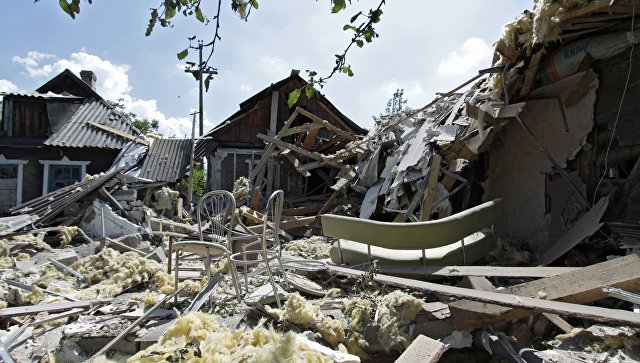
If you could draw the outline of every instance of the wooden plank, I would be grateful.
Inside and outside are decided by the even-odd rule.
[[[340,142],[344,140],[343,138],[338,135],[335,135],[335,136],[326,142],[325,142],[318,147],[317,152],[324,152]]]
[[[640,326],[640,315],[629,311],[610,309],[542,299],[497,292],[481,291],[458,287],[437,284],[428,282],[377,274],[373,279],[381,284],[430,292],[438,294],[504,306],[519,308],[518,310],[527,309],[528,314],[547,312],[606,323],[623,324],[629,324],[633,326]],[[367,272],[336,266],[329,266],[329,271],[335,274],[359,278],[364,276]]]
[[[301,108],[296,109],[303,115],[313,120],[313,122],[323,125],[326,128],[333,132],[337,135],[339,135],[344,138],[351,141],[356,141],[357,138],[345,131],[337,127],[325,120],[315,115],[308,111]]]
[[[556,314],[544,313],[542,315],[559,328],[566,333],[570,333],[574,328],[567,322],[562,318]]]
[[[528,69],[525,72],[525,79],[522,87],[520,91],[520,96],[524,97],[528,95],[532,88],[535,80],[538,73],[539,63],[543,54],[542,49],[534,54],[531,58]]]
[[[254,184],[257,188],[260,184],[262,180],[264,168],[266,167],[266,160],[270,157],[271,153],[275,150],[275,144],[269,144],[265,149],[265,151],[262,155],[260,161],[252,171],[249,178],[250,181],[255,179],[257,181]],[[291,124],[295,119],[299,113],[295,110],[291,115],[284,124],[276,136],[281,137],[280,133],[284,132],[288,129]],[[257,179],[256,178],[259,176],[261,176]]]
[[[314,129],[308,132],[302,146],[302,148],[306,150],[310,150],[313,145],[316,138],[320,130],[319,127],[318,129]]]
[[[268,141],[276,145],[289,149],[302,155],[306,157],[311,158],[315,160],[322,161],[322,157],[316,153],[310,152],[293,144],[287,143],[276,138],[270,137],[267,135],[262,134],[258,134],[257,137],[263,140]],[[345,166],[344,165],[331,161],[327,161],[327,164],[335,167],[341,169]]]
[[[117,135],[128,139],[146,146],[148,146],[151,144],[147,141],[143,140],[136,136],[127,133],[105,125],[103,125],[93,121],[87,121],[88,124],[106,131]]]
[[[472,287],[477,290],[488,291],[496,291],[495,287],[491,283],[488,279],[482,276],[470,276],[464,278],[469,280],[469,282]],[[542,313],[543,316],[554,324],[566,333],[569,333],[574,328],[559,316],[555,314],[549,313]]]
[[[447,350],[447,346],[439,341],[429,338],[423,335],[419,335],[400,356],[395,362],[398,363],[414,363],[418,362],[425,363],[436,363]]]
[[[96,304],[109,303],[113,299],[102,299],[100,300],[90,300],[76,301],[60,302],[48,304],[14,307],[0,309],[0,318],[4,318],[28,315],[36,315],[43,312],[51,313],[69,310],[79,308],[88,308]]]
[[[353,131],[349,125],[342,121],[342,119],[338,116],[326,105],[322,102],[321,101],[317,103],[337,122],[337,123],[345,129],[349,131],[354,132]]]
[[[304,132],[309,132],[313,130],[319,129],[323,127],[322,125],[314,123],[310,123],[306,124],[290,128],[283,133],[280,137],[284,137],[293,135]]]
[[[601,1],[596,1],[586,6],[577,7],[573,9],[567,11],[562,14],[558,15],[558,18],[560,22],[572,19],[595,11],[600,10],[606,7],[610,6],[610,0],[599,0]]]
[[[279,91],[272,91],[271,105],[270,112],[270,122],[269,135],[272,136],[276,135],[277,125],[278,101]],[[266,193],[269,197],[273,191],[274,171],[275,167],[271,160],[267,160],[267,178]]]
[[[427,221],[430,219],[433,207],[433,203],[437,192],[437,185],[440,168],[441,161],[441,157],[438,153],[431,156],[431,161],[428,175],[428,179],[424,196],[422,207],[419,217],[419,221]]]
[[[607,294],[602,291],[601,286],[612,286],[629,291],[640,291],[640,253],[635,253],[627,256],[589,266],[556,276],[541,279],[513,286],[499,292],[529,297],[536,297],[543,296],[548,300],[559,300],[572,303],[589,303],[607,297]],[[528,316],[530,312],[520,309],[513,309],[463,300],[450,304],[450,309],[454,312],[451,323],[457,328],[467,330],[484,327],[500,321],[505,321],[517,319]]]
[[[460,277],[465,276],[509,277],[541,278],[559,275],[568,272],[579,270],[581,268],[575,267],[513,267],[491,266],[427,266],[426,268],[423,266],[380,266],[380,269],[383,273],[392,275],[413,276],[420,278],[427,276]]]
[[[548,264],[559,258],[583,240],[598,231],[604,224],[599,222],[606,210],[608,205],[608,198],[603,198],[586,213],[548,249],[544,253],[535,264],[542,265]]]
[[[493,285],[486,277],[482,276],[468,276],[464,278],[469,282],[469,283],[473,289],[483,291],[495,291],[495,287]]]
[[[304,217],[289,221],[285,221],[281,222],[280,227],[281,230],[285,230],[297,228],[307,226],[315,220],[315,216],[310,217]],[[262,233],[263,225],[258,225],[254,226],[247,227],[250,231],[257,234]]]
[[[300,207],[285,209],[282,211],[282,215],[285,216],[299,216],[305,214],[312,213],[316,213],[323,208],[323,204],[319,204],[317,205]]]

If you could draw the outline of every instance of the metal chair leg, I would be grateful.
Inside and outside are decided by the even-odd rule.
[[[176,251],[175,254],[174,278],[174,285],[175,285],[174,289],[177,293],[178,289],[178,282],[179,258],[179,251]],[[178,298],[178,294],[175,294],[174,299],[174,305],[177,306]],[[172,256],[168,257],[171,258],[171,257]]]
[[[283,266],[281,256],[281,251],[279,248],[278,253],[278,260],[279,266],[283,276],[286,286],[287,290],[291,290],[291,288],[288,279],[286,275],[286,272]]]
[[[242,303],[242,299],[241,294],[238,278],[237,272],[235,264],[231,261],[230,254],[226,254],[226,256],[230,271],[237,297],[239,303]]]
[[[465,246],[464,239],[465,238],[461,239],[462,250],[463,260],[463,265],[467,266],[466,265],[466,259]]]
[[[273,278],[273,276],[270,265],[268,260],[267,251],[263,249],[262,254],[263,252],[263,257],[266,264],[266,268],[268,272],[270,283],[271,283],[275,298],[279,309],[282,309],[282,307],[275,282]]]

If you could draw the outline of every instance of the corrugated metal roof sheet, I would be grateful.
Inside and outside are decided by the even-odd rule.
[[[117,130],[136,136],[141,134],[119,114],[102,101],[98,100],[88,99],[82,104],[78,110],[67,123],[63,126],[61,130],[53,135],[43,143],[46,145],[70,147],[94,147],[116,149],[121,149],[131,140],[91,125],[86,122],[92,121]]]
[[[143,165],[140,176],[142,178],[159,181],[168,182],[174,182],[183,177],[188,169],[190,161],[191,147],[192,144],[190,139],[155,139],[150,146],[149,150]]]
[[[27,97],[33,98],[50,99],[82,99],[83,97],[67,94],[65,95],[48,92],[44,94],[36,92],[25,93],[15,92],[1,92],[0,96],[4,96]]]

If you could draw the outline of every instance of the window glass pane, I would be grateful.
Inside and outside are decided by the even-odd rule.
[[[73,184],[77,182],[81,181],[81,166],[75,165],[49,165],[49,174],[48,191],[51,192],[59,189]]]
[[[17,178],[17,175],[18,165],[12,164],[0,164],[0,179],[8,179]]]

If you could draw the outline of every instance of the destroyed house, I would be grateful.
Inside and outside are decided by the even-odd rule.
[[[307,116],[288,107],[287,98],[291,91],[306,86],[307,82],[294,69],[290,76],[267,87],[241,103],[239,110],[205,135],[206,139],[200,142],[196,149],[196,156],[206,153],[209,167],[208,187],[213,190],[220,189],[231,190],[235,180],[241,177],[249,177],[265,151],[265,141],[258,136],[261,134],[275,136],[291,116],[295,113],[291,128],[314,121]],[[317,176],[322,170],[310,171],[317,178],[311,178],[309,184],[296,170],[291,168],[291,155],[276,160],[268,166],[268,176],[264,178],[263,184],[270,182],[269,186],[263,185],[262,191],[282,189],[286,192],[303,193],[325,183],[323,177],[328,180],[334,176]],[[296,105],[314,117],[327,121],[329,125],[352,135],[365,134],[364,130],[344,115],[324,96],[317,92],[312,98],[306,98],[303,94]],[[290,135],[286,140],[307,150],[317,148],[329,153],[339,150],[345,144],[345,140],[326,128],[312,128],[300,135]]]
[[[66,69],[32,93],[7,93],[0,95],[2,112],[0,138],[0,213],[5,213],[7,209],[48,193],[83,180],[85,176],[107,171],[122,148],[131,141],[117,133],[140,134],[123,117],[95,91],[96,75],[90,71],[81,71],[81,78]]]

